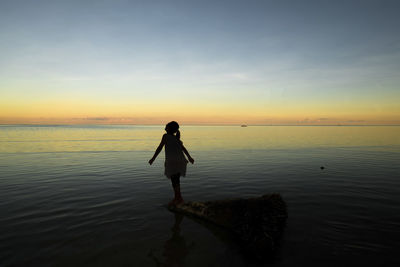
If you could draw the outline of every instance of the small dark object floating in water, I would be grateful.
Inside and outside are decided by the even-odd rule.
[[[241,125],[241,127],[247,127],[247,125]]]
[[[322,170],[326,167],[323,166],[321,166],[320,169]]]
[[[283,231],[287,217],[287,211],[286,204],[279,194],[270,194],[255,198],[243,199],[227,199],[214,201],[200,202],[186,202],[180,205],[167,207],[172,211],[180,213],[198,218],[206,222],[210,222],[216,225],[221,226],[231,231],[242,241],[245,246],[246,250],[250,251],[253,256],[260,259],[264,259],[270,257],[277,248],[278,241]]]

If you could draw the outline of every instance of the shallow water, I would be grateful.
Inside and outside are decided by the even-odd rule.
[[[0,266],[119,266],[123,265],[144,266],[290,266],[398,266],[397,252],[400,240],[400,126],[327,126],[323,127],[305,126],[252,126],[248,127],[224,126],[182,126],[182,139],[196,162],[188,167],[187,177],[181,180],[185,200],[210,200],[228,197],[250,197],[275,192],[280,193],[288,205],[289,218],[276,258],[266,263],[255,262],[242,253],[241,249],[230,236],[212,231],[192,219],[177,217],[165,208],[173,193],[168,180],[163,175],[163,152],[151,167],[147,162],[161,139],[164,126],[0,126]]]

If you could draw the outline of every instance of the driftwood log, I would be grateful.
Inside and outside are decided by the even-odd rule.
[[[234,233],[243,243],[250,252],[256,255],[260,258],[267,257],[276,250],[278,242],[286,222],[287,216],[287,210],[286,205],[282,198],[279,194],[268,194],[257,198],[241,199],[230,199],[202,202],[189,202],[176,206],[167,207],[172,211],[195,217],[222,227]]]

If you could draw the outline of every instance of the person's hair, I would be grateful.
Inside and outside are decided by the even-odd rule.
[[[176,133],[176,136],[179,140],[180,138],[179,124],[175,121],[173,121],[169,122],[166,126],[167,127],[174,133]]]

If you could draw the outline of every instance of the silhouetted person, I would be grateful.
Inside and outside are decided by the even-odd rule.
[[[162,139],[153,156],[149,161],[150,166],[161,151],[165,144],[165,170],[164,174],[171,180],[174,191],[174,199],[168,205],[178,205],[183,203],[183,199],[181,195],[180,188],[180,176],[186,176],[186,166],[189,160],[193,165],[194,160],[184,146],[180,138],[179,124],[175,121],[171,121],[166,125],[165,130],[167,133],[162,136]],[[185,157],[184,154],[186,154],[188,161]]]

